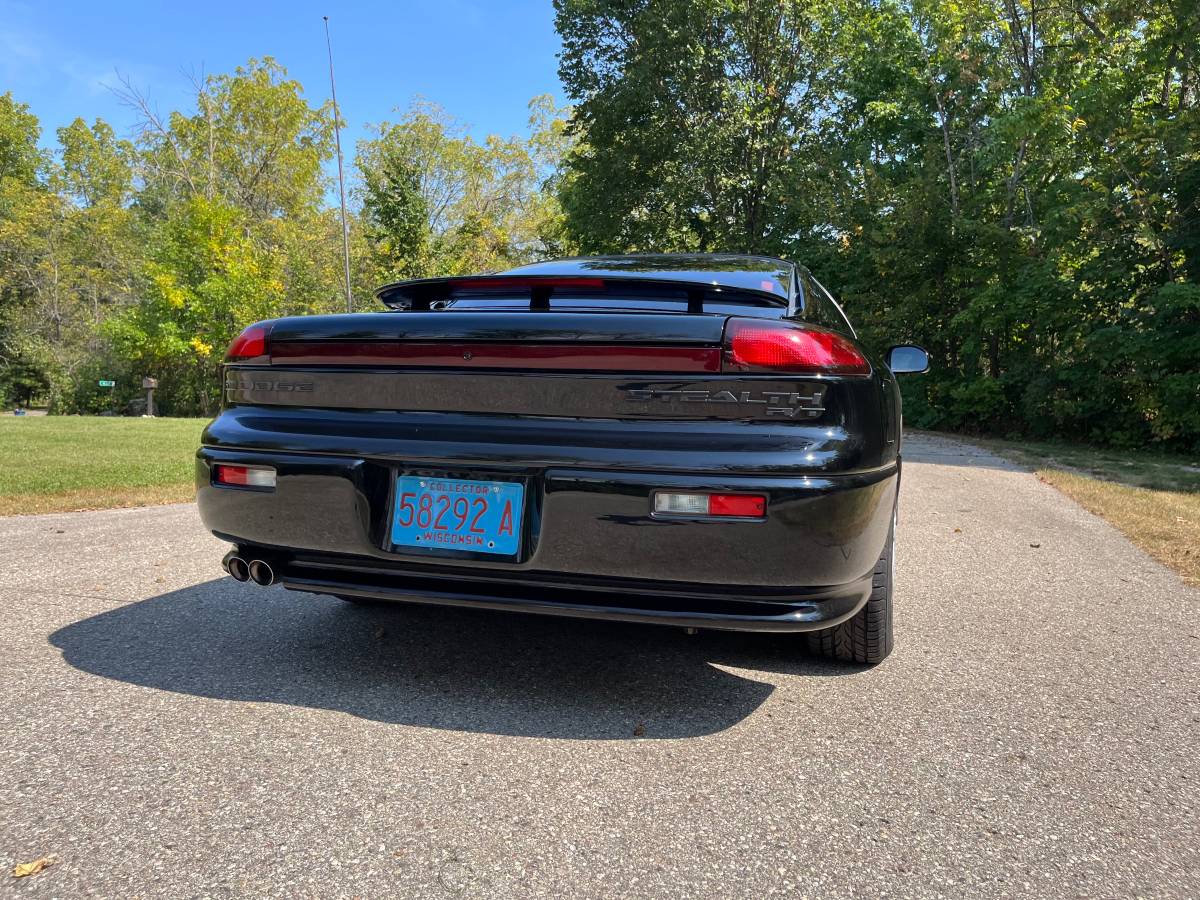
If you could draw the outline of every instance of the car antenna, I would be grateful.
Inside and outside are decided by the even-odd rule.
[[[326,34],[331,86],[331,93],[334,111],[334,123],[338,170],[342,233],[346,301],[347,313],[353,312],[350,268],[349,235],[344,184],[343,157],[340,139],[340,115],[336,97],[333,62],[329,26],[329,16],[323,16]]]

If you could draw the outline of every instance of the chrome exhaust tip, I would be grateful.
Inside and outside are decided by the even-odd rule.
[[[254,560],[249,565],[248,570],[250,579],[260,586],[269,586],[275,582],[275,574],[272,568],[267,562],[260,560]]]
[[[245,560],[237,556],[232,556],[227,562],[227,570],[230,576],[239,582],[246,582],[250,577],[250,568]]]

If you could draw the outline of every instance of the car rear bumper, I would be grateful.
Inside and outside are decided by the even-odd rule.
[[[201,518],[214,534],[237,545],[239,555],[269,560],[285,587],[319,593],[698,627],[767,631],[803,631],[827,627],[855,614],[871,593],[871,573],[886,541],[899,479],[899,464],[852,474],[774,477],[728,474],[669,474],[556,467],[408,465],[392,460],[204,447],[197,454],[197,489]],[[393,485],[400,474],[427,474],[522,481],[526,486],[525,531],[518,559],[508,561],[395,551],[389,541]],[[764,493],[768,512],[763,520],[662,520],[651,515],[651,493],[661,490]],[[273,493],[213,485],[213,464],[274,466],[278,483]]]
[[[797,590],[788,598],[715,597],[702,594],[665,590],[666,585],[626,583],[620,590],[612,583],[596,587],[520,578],[432,577],[417,573],[382,570],[345,560],[324,560],[307,557],[274,557],[266,555],[274,570],[276,581],[288,589],[350,598],[487,609],[581,618],[723,630],[767,632],[799,632],[829,627],[854,615],[871,595],[871,576],[833,588]],[[251,546],[230,551],[225,561],[237,554],[249,560],[264,552]]]

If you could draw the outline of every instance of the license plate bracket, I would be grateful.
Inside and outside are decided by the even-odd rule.
[[[405,551],[430,551],[450,555],[481,554],[495,556],[516,557],[520,550],[524,511],[524,484],[519,482],[471,479],[421,475],[401,475],[396,478],[395,493],[390,533],[393,549]]]

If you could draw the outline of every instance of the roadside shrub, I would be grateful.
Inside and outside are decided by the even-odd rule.
[[[66,414],[97,415],[108,413],[122,414],[131,400],[141,395],[141,377],[129,362],[107,352],[103,352],[83,362],[58,398],[51,411]],[[111,380],[117,382],[113,388],[99,387],[99,380]]]

